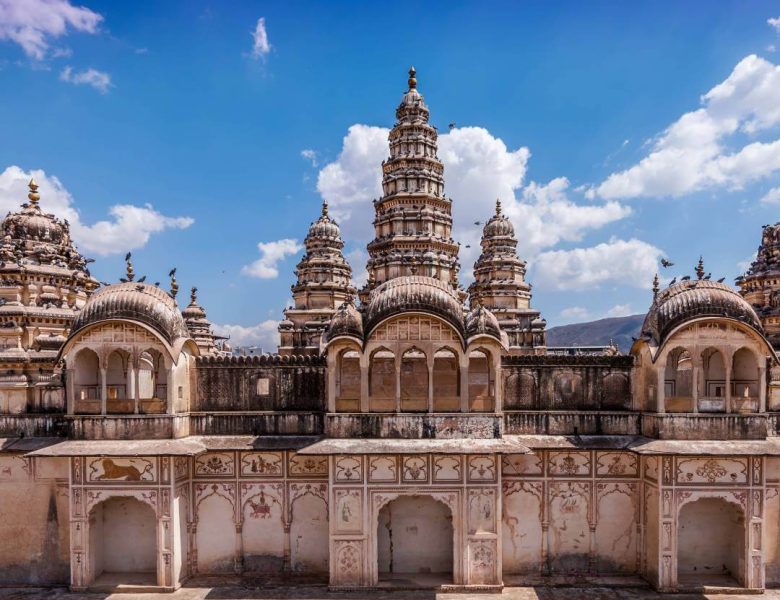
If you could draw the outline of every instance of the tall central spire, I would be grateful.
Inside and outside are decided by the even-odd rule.
[[[408,89],[396,111],[396,123],[389,135],[389,158],[382,163],[383,175],[383,196],[375,202],[375,239],[368,244],[369,259],[368,266],[370,287],[397,277],[416,275],[435,277],[457,288],[458,266],[458,246],[452,238],[451,199],[444,197],[444,168],[437,155],[437,131],[429,122],[429,110],[417,88],[416,72],[413,66],[409,71]]]

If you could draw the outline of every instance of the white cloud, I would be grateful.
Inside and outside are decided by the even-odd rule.
[[[103,17],[83,6],[75,6],[68,0],[0,0],[0,40],[9,40],[19,45],[28,57],[38,60],[45,59],[51,40],[66,35],[69,29],[90,34],[96,33]]]
[[[310,149],[305,149],[301,151],[301,157],[305,159],[310,162],[312,167],[318,167],[318,154],[316,150]]]
[[[771,189],[761,198],[760,202],[764,204],[775,205],[780,204],[780,187],[776,187]]]
[[[251,56],[256,59],[264,59],[271,52],[271,46],[269,42],[265,24],[265,17],[260,17],[257,22],[255,29],[251,35],[253,39],[253,46]]]
[[[245,326],[229,324],[220,325],[216,323],[213,327],[216,334],[230,337],[230,345],[234,348],[241,346],[260,346],[263,350],[271,353],[276,352],[279,342],[278,327],[279,321],[271,319],[260,322],[253,326]]]
[[[102,94],[106,94],[112,86],[110,74],[91,68],[78,72],[74,72],[71,66],[66,66],[60,74],[59,80],[77,85],[88,85],[99,91]]]
[[[609,318],[620,317],[628,316],[633,314],[633,310],[629,304],[617,304],[606,311],[605,317]]]
[[[773,18],[768,18],[767,22],[776,32],[780,33],[780,17],[777,17]]]
[[[554,290],[580,290],[596,288],[604,284],[609,283],[647,289],[651,286],[653,277],[657,270],[658,261],[664,254],[662,250],[652,245],[638,239],[623,240],[614,239],[592,247],[567,250],[555,250],[543,252],[537,257],[534,270],[536,286]]]
[[[780,140],[767,142],[753,141],[741,147],[729,147],[729,143],[737,133],[754,136],[780,123],[780,68],[753,54],[739,62],[728,77],[701,97],[701,108],[685,114],[653,140],[651,152],[635,165],[623,171],[611,174],[607,179],[589,191],[589,196],[609,199],[660,196],[678,196],[713,187],[737,189],[748,183],[768,176],[780,170]]]
[[[23,171],[19,166],[10,166],[0,173],[0,212],[15,211],[26,201],[27,185],[31,177],[38,183],[42,209],[69,221],[72,237],[81,250],[91,254],[105,255],[119,253],[143,247],[154,233],[159,233],[167,229],[184,229],[192,225],[194,219],[187,217],[168,217],[161,214],[150,205],[140,206],[125,204],[114,205],[108,209],[112,219],[99,221],[91,225],[83,223],[72,196],[56,176],[48,175],[42,170]]]
[[[257,278],[266,279],[272,279],[278,277],[279,273],[277,264],[287,256],[296,254],[302,249],[302,245],[296,240],[287,238],[269,242],[262,242],[258,243],[258,248],[262,256],[252,263],[241,268],[241,272],[246,275]]]
[[[532,259],[542,248],[553,246],[561,241],[579,241],[586,232],[626,217],[631,210],[614,201],[599,204],[590,202],[578,204],[569,198],[569,181],[561,176],[545,185],[533,183],[523,188],[530,153],[527,148],[508,149],[504,142],[482,127],[455,128],[439,137],[439,155],[445,165],[446,194],[453,198],[454,238],[462,243],[460,255],[464,276],[469,277],[472,264],[478,253],[482,228],[475,225],[475,221],[483,222],[494,213],[496,197],[502,200],[505,212],[515,224],[521,256]],[[381,196],[381,162],[388,157],[388,129],[357,124],[349,128],[338,158],[321,169],[318,180],[318,190],[329,203],[332,213],[342,226],[342,233],[347,239],[365,242],[373,237],[372,223],[374,211],[371,199]]]
[[[584,321],[590,317],[590,312],[586,308],[578,306],[573,306],[561,310],[560,315],[561,319],[567,322],[579,322]]]
[[[777,49],[775,44],[768,44],[765,49],[766,51],[770,53],[774,53],[776,50]]]
[[[750,256],[743,260],[738,262],[737,265],[740,273],[746,272],[754,261],[756,260],[757,256],[757,251],[754,251]]]
[[[366,267],[368,258],[368,254],[366,250],[362,248],[355,248],[347,253],[346,252],[345,258],[352,269],[352,284],[358,289],[362,288],[367,283],[368,277],[368,273]]]

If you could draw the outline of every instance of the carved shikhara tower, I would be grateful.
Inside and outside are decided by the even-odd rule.
[[[338,225],[329,215],[327,203],[323,203],[321,216],[311,224],[304,242],[305,252],[296,269],[297,281],[291,287],[293,295],[293,306],[284,311],[285,318],[279,325],[280,340],[279,354],[319,355],[320,350],[320,340],[337,308],[348,299],[353,297],[356,291],[351,282],[352,271],[342,252],[344,245]]]
[[[507,333],[510,348],[516,350],[525,350],[532,349],[536,352],[543,352],[546,344],[545,339],[546,322],[541,316],[539,311],[531,308],[531,285],[525,280],[526,263],[517,256],[517,241],[512,223],[501,211],[501,202],[496,200],[496,213],[484,226],[481,244],[482,251],[474,266],[474,281],[468,288],[471,305],[479,304],[489,309],[497,317],[500,327]]]
[[[382,165],[382,180],[383,196],[375,202],[375,239],[368,244],[369,261],[367,265],[369,280],[364,296],[374,287],[393,278],[411,275],[418,275],[432,277],[456,287],[459,268],[457,243],[452,239],[452,200],[444,196],[444,168],[437,155],[437,131],[429,122],[429,110],[418,90],[415,68],[409,70],[408,89],[396,111],[396,123],[389,135],[390,156]]]
[[[737,278],[737,283],[745,300],[753,306],[760,318],[767,337],[776,349],[780,349],[780,222],[773,225],[767,225],[763,226],[761,243],[758,249],[756,257],[745,274]]]

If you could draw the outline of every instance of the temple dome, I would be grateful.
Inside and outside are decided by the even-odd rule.
[[[643,323],[642,334],[660,345],[673,329],[686,321],[704,317],[726,317],[741,321],[763,334],[761,323],[753,307],[728,285],[710,280],[700,279],[679,282],[658,293]]]
[[[514,228],[510,220],[502,213],[500,201],[496,200],[496,214],[488,220],[483,229],[483,238],[509,237],[514,238],[515,233]]]
[[[343,336],[354,337],[363,340],[363,322],[362,315],[355,306],[353,301],[350,299],[341,304],[332,318],[329,326],[325,334],[325,341],[328,342],[338,337]]]
[[[328,216],[328,207],[327,203],[323,203],[321,216],[316,221],[311,224],[307,235],[307,239],[336,239],[340,240],[340,229],[337,223]]]
[[[179,310],[173,297],[157,286],[142,283],[126,282],[103,287],[94,292],[73,322],[72,333],[92,324],[109,320],[128,320],[140,322],[152,328],[171,344],[178,338],[189,336],[182,314]]]
[[[4,235],[9,235],[15,239],[23,239],[31,241],[42,241],[54,244],[60,244],[67,240],[66,226],[52,214],[44,213],[39,205],[40,197],[37,184],[31,180],[29,185],[30,191],[28,195],[29,203],[24,204],[21,211],[8,214],[3,220],[1,226]]]
[[[368,332],[380,322],[386,318],[405,311],[418,311],[433,314],[449,322],[459,333],[464,334],[464,310],[455,290],[448,284],[438,279],[426,276],[410,275],[388,280],[371,291],[365,315],[365,331]]]
[[[495,315],[481,304],[477,304],[467,315],[465,321],[465,327],[467,339],[481,335],[488,335],[501,340],[501,331],[499,323]]]

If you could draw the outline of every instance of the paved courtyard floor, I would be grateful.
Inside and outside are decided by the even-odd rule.
[[[438,593],[426,591],[391,591],[334,593],[321,586],[267,587],[233,586],[218,587],[185,587],[171,594],[139,593],[71,593],[63,588],[22,588],[18,589],[0,588],[0,600],[240,600],[460,600],[702,600],[706,599],[719,600],[755,599],[780,600],[780,590],[768,590],[764,595],[722,594],[659,594],[644,588],[615,588],[593,587],[589,588],[507,587],[499,594],[464,594]]]

